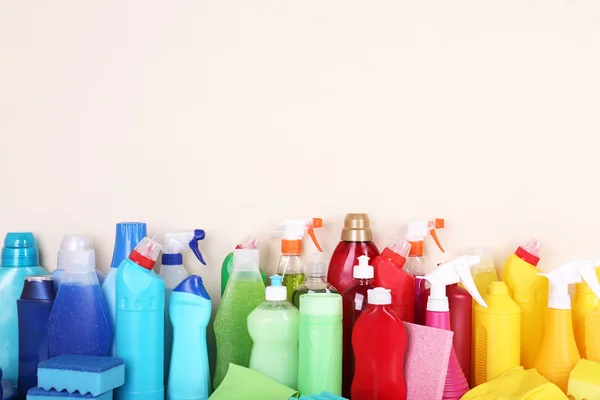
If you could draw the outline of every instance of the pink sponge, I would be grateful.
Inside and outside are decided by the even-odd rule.
[[[438,400],[442,399],[453,339],[453,332],[445,330],[403,322],[407,336],[407,346],[404,363],[404,371],[407,390],[407,400]]]

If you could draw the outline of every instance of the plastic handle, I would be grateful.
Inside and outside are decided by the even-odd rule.
[[[444,219],[441,219],[437,218],[434,220],[429,222],[428,226],[429,230],[429,232],[431,236],[442,253],[445,253],[445,251],[441,244],[437,235],[436,229],[443,228],[444,228],[445,224]]]
[[[314,228],[321,228],[322,226],[322,219],[320,218],[313,218],[311,224],[309,224],[308,229],[308,233],[319,252],[323,252],[323,250],[321,246],[318,241],[314,231]]]
[[[195,229],[194,231],[194,235],[192,239],[189,243],[189,246],[192,251],[198,260],[204,265],[206,265],[206,263],[199,249],[198,242],[200,240],[204,240],[206,235],[204,230],[200,229]]]
[[[482,297],[477,288],[474,282],[470,269],[471,266],[479,264],[479,257],[475,256],[476,257],[468,257],[465,263],[460,263],[456,266],[456,270],[464,286],[471,295],[482,307],[486,308],[488,307],[485,301]],[[477,258],[476,263],[474,258]]]

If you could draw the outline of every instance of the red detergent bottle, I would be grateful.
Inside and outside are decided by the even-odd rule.
[[[354,266],[354,284],[342,293],[343,309],[343,354],[342,358],[343,362],[342,375],[342,395],[347,398],[350,398],[351,390],[351,385],[354,374],[354,356],[352,346],[352,334],[355,323],[362,312],[367,306],[368,290],[375,288],[372,284],[374,275],[374,269],[372,265],[369,265],[369,257],[365,255],[358,257],[359,264]]]
[[[373,236],[368,215],[362,214],[351,213],[346,215],[340,241],[333,253],[329,266],[327,280],[333,286],[341,293],[354,284],[353,269],[358,257],[365,255],[372,260],[380,254],[379,251],[373,241]]]
[[[391,290],[391,308],[400,317],[402,321],[410,322],[414,322],[415,282],[415,278],[403,270],[404,265],[411,248],[411,244],[408,241],[400,239],[395,239],[392,243],[387,246],[380,255],[375,258],[373,265],[375,272],[375,286],[384,287]]]
[[[355,373],[351,389],[351,400],[402,400],[407,398],[407,391],[404,379],[404,358],[407,342],[406,334],[402,321],[391,308],[392,296],[390,290],[379,287],[368,291],[368,307],[360,316],[356,322],[352,337],[352,344],[355,356]]]

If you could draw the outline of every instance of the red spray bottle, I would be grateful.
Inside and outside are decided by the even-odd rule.
[[[373,241],[373,236],[370,226],[369,218],[367,214],[347,214],[344,222],[344,226],[341,236],[341,240],[334,251],[329,265],[327,281],[337,289],[339,293],[343,293],[347,289],[354,284],[353,271],[354,266],[358,257],[365,255],[372,260],[380,254],[379,251]]]
[[[408,242],[400,239],[388,245],[379,256],[377,256],[373,262],[373,266],[375,271],[375,285],[379,287],[384,287],[391,290],[391,308],[404,322],[414,322],[415,278],[407,273],[403,269],[412,245]]]

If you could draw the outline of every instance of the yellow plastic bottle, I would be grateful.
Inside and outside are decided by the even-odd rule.
[[[510,255],[504,265],[502,272],[502,278],[508,287],[510,295],[521,309],[521,365],[528,369],[533,367],[544,336],[544,324],[548,295],[548,281],[543,277],[538,275],[539,270],[536,268],[539,261],[539,240],[531,239],[524,245],[518,247],[514,254]]]
[[[587,352],[586,356],[588,360],[593,361],[600,362],[600,307],[591,312],[586,315],[586,332],[585,341]]]
[[[492,281],[487,288],[487,295],[483,297],[488,306],[487,309],[476,303],[474,313],[473,338],[473,356],[474,360],[473,377],[474,386],[485,383],[500,376],[510,369],[520,365],[520,337],[521,311],[519,307],[511,298],[508,293],[508,288],[504,282]]]
[[[560,388],[563,392],[567,393],[569,375],[581,358],[576,344],[573,327],[571,301],[569,294],[568,285],[585,281],[594,293],[600,294],[600,285],[594,270],[600,264],[597,259],[587,258],[575,260],[564,265],[543,276],[547,277],[550,283],[550,289],[545,332],[541,347],[534,366],[540,374]]]
[[[573,305],[572,309],[573,317],[573,328],[578,349],[581,357],[586,358],[587,354],[586,349],[586,315],[600,306],[600,298],[597,297],[586,283],[583,282],[576,285],[576,290],[573,299]],[[600,280],[600,269],[596,269],[597,278]],[[599,335],[600,331],[596,331],[596,335]]]
[[[475,254],[479,256],[481,261],[479,265],[471,269],[472,276],[479,293],[486,293],[491,282],[499,280],[496,268],[491,257],[482,249],[477,249],[473,252],[469,252],[469,254]],[[473,303],[475,306],[475,299]]]

